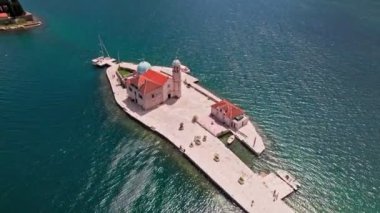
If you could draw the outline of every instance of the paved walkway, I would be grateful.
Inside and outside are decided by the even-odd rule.
[[[274,197],[274,199],[282,199],[286,197],[293,192],[294,192],[293,188],[287,184],[284,184],[284,181],[280,178],[274,173],[270,173],[263,178],[264,180],[264,185],[268,187],[273,193]]]
[[[256,129],[250,120],[247,125],[239,129],[239,131],[234,131],[230,129],[238,139],[244,143],[251,151],[259,155],[265,150],[265,146],[261,136],[257,133]],[[204,95],[209,98],[215,103],[221,101],[221,99],[209,91],[198,84],[198,79],[190,75],[183,72],[182,76],[183,80],[189,85],[200,93]],[[152,69],[166,73],[170,75],[172,74],[172,69],[168,67],[157,66],[153,66]],[[206,112],[210,113],[210,109]],[[207,130],[207,126],[203,126],[206,128]],[[210,106],[211,107],[212,103]]]
[[[227,129],[221,124],[215,121],[214,118],[213,118],[209,116],[205,116],[203,117],[199,117],[197,123],[200,125],[212,134],[212,135],[217,137],[230,131]]]
[[[292,212],[294,211],[280,199],[274,201],[271,189],[265,186],[262,177],[255,173],[249,168],[218,139],[196,123],[191,122],[194,115],[199,117],[208,115],[210,112],[210,106],[214,102],[193,88],[189,88],[182,84],[182,97],[176,100],[172,99],[155,109],[148,111],[144,111],[138,106],[127,99],[127,90],[121,87],[115,75],[118,66],[112,65],[106,72],[117,103],[125,112],[145,125],[168,139],[174,146],[183,151],[185,155],[211,179],[217,185],[247,212]],[[207,137],[207,140],[199,145],[194,144],[190,146],[195,136]],[[244,177],[244,184],[240,184],[238,181],[240,177]],[[219,154],[219,163],[214,160],[215,154]],[[181,121],[184,125],[184,129],[180,131],[179,128]]]
[[[259,155],[265,150],[265,147],[263,141],[261,137],[257,132],[256,129],[250,120],[247,125],[244,126],[237,131],[233,131],[235,136],[241,141],[252,151]]]

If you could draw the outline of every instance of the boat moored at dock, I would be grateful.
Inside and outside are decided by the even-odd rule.
[[[117,60],[115,59],[110,57],[106,57],[102,56],[97,58],[96,58],[92,60],[92,64],[97,66],[99,67],[103,67],[107,65],[108,66],[113,65],[111,64]]]
[[[189,68],[187,66],[183,65],[181,65],[181,71],[185,73],[190,73],[191,72]]]
[[[99,34],[98,39],[99,40],[100,54],[102,55],[92,60],[92,64],[96,66],[101,67],[110,66],[116,62],[116,60],[115,58],[111,58],[105,45],[100,36]]]
[[[232,144],[235,139],[235,137],[236,136],[232,135],[227,139],[227,143],[228,145]]]

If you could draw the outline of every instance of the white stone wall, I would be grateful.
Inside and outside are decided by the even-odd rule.
[[[173,96],[173,83],[172,79],[170,79],[168,80],[167,81],[163,87],[163,100],[161,101],[165,102],[168,98],[169,93],[170,94],[172,98]]]
[[[163,103],[163,88],[161,87],[149,93],[144,95],[142,101],[143,101],[143,105],[142,105],[145,110],[154,108],[155,107],[162,103]]]
[[[243,116],[245,117],[239,121],[235,120],[232,121],[233,125],[231,126],[237,130],[244,126],[248,123],[249,119],[247,116]]]
[[[136,102],[137,99],[137,104],[144,108],[144,97],[140,93],[138,89],[131,85],[127,85],[127,93],[129,98],[135,102]]]
[[[225,115],[223,110],[221,111],[217,109],[213,108],[211,108],[211,113],[219,122],[224,124],[229,127],[230,127],[231,123],[231,119],[230,119],[226,116]]]
[[[137,100],[137,104],[144,108],[145,109],[150,109],[155,107],[163,103],[168,99],[168,96],[170,93],[172,98],[173,96],[173,82],[169,79],[164,85],[164,86],[153,91],[143,96],[139,91],[138,89],[131,85],[126,86],[128,97],[133,100]],[[141,99],[140,94],[142,97]]]
[[[237,130],[241,128],[243,126],[247,124],[249,120],[249,118],[245,115],[243,119],[239,121],[232,119],[231,119],[226,116],[225,115],[223,110],[221,111],[217,109],[213,108],[211,108],[211,113],[214,117],[215,119],[221,123],[222,123],[231,128],[233,128]]]
[[[138,95],[138,91],[131,85],[127,85],[127,93],[129,98],[131,99],[135,99],[138,97],[136,97],[134,92],[136,91],[137,96]]]

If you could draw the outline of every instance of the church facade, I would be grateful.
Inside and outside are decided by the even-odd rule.
[[[174,98],[181,98],[181,64],[179,60],[174,60],[172,66],[172,74],[171,76],[161,72],[152,69],[149,63],[144,61],[140,63],[137,67],[136,73],[132,76],[127,78],[125,83],[129,100],[135,103],[140,106],[145,110],[148,110],[154,108],[163,103],[169,99]]]

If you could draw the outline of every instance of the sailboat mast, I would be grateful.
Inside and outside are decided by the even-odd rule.
[[[102,56],[104,56],[104,52],[102,44],[102,41],[100,35],[98,35],[99,44],[98,44],[100,48],[101,57]]]
[[[110,57],[109,53],[105,45],[100,36],[99,34],[98,36],[99,40],[99,44],[101,48],[101,52],[104,56],[104,53],[106,53],[108,58],[109,57]]]

